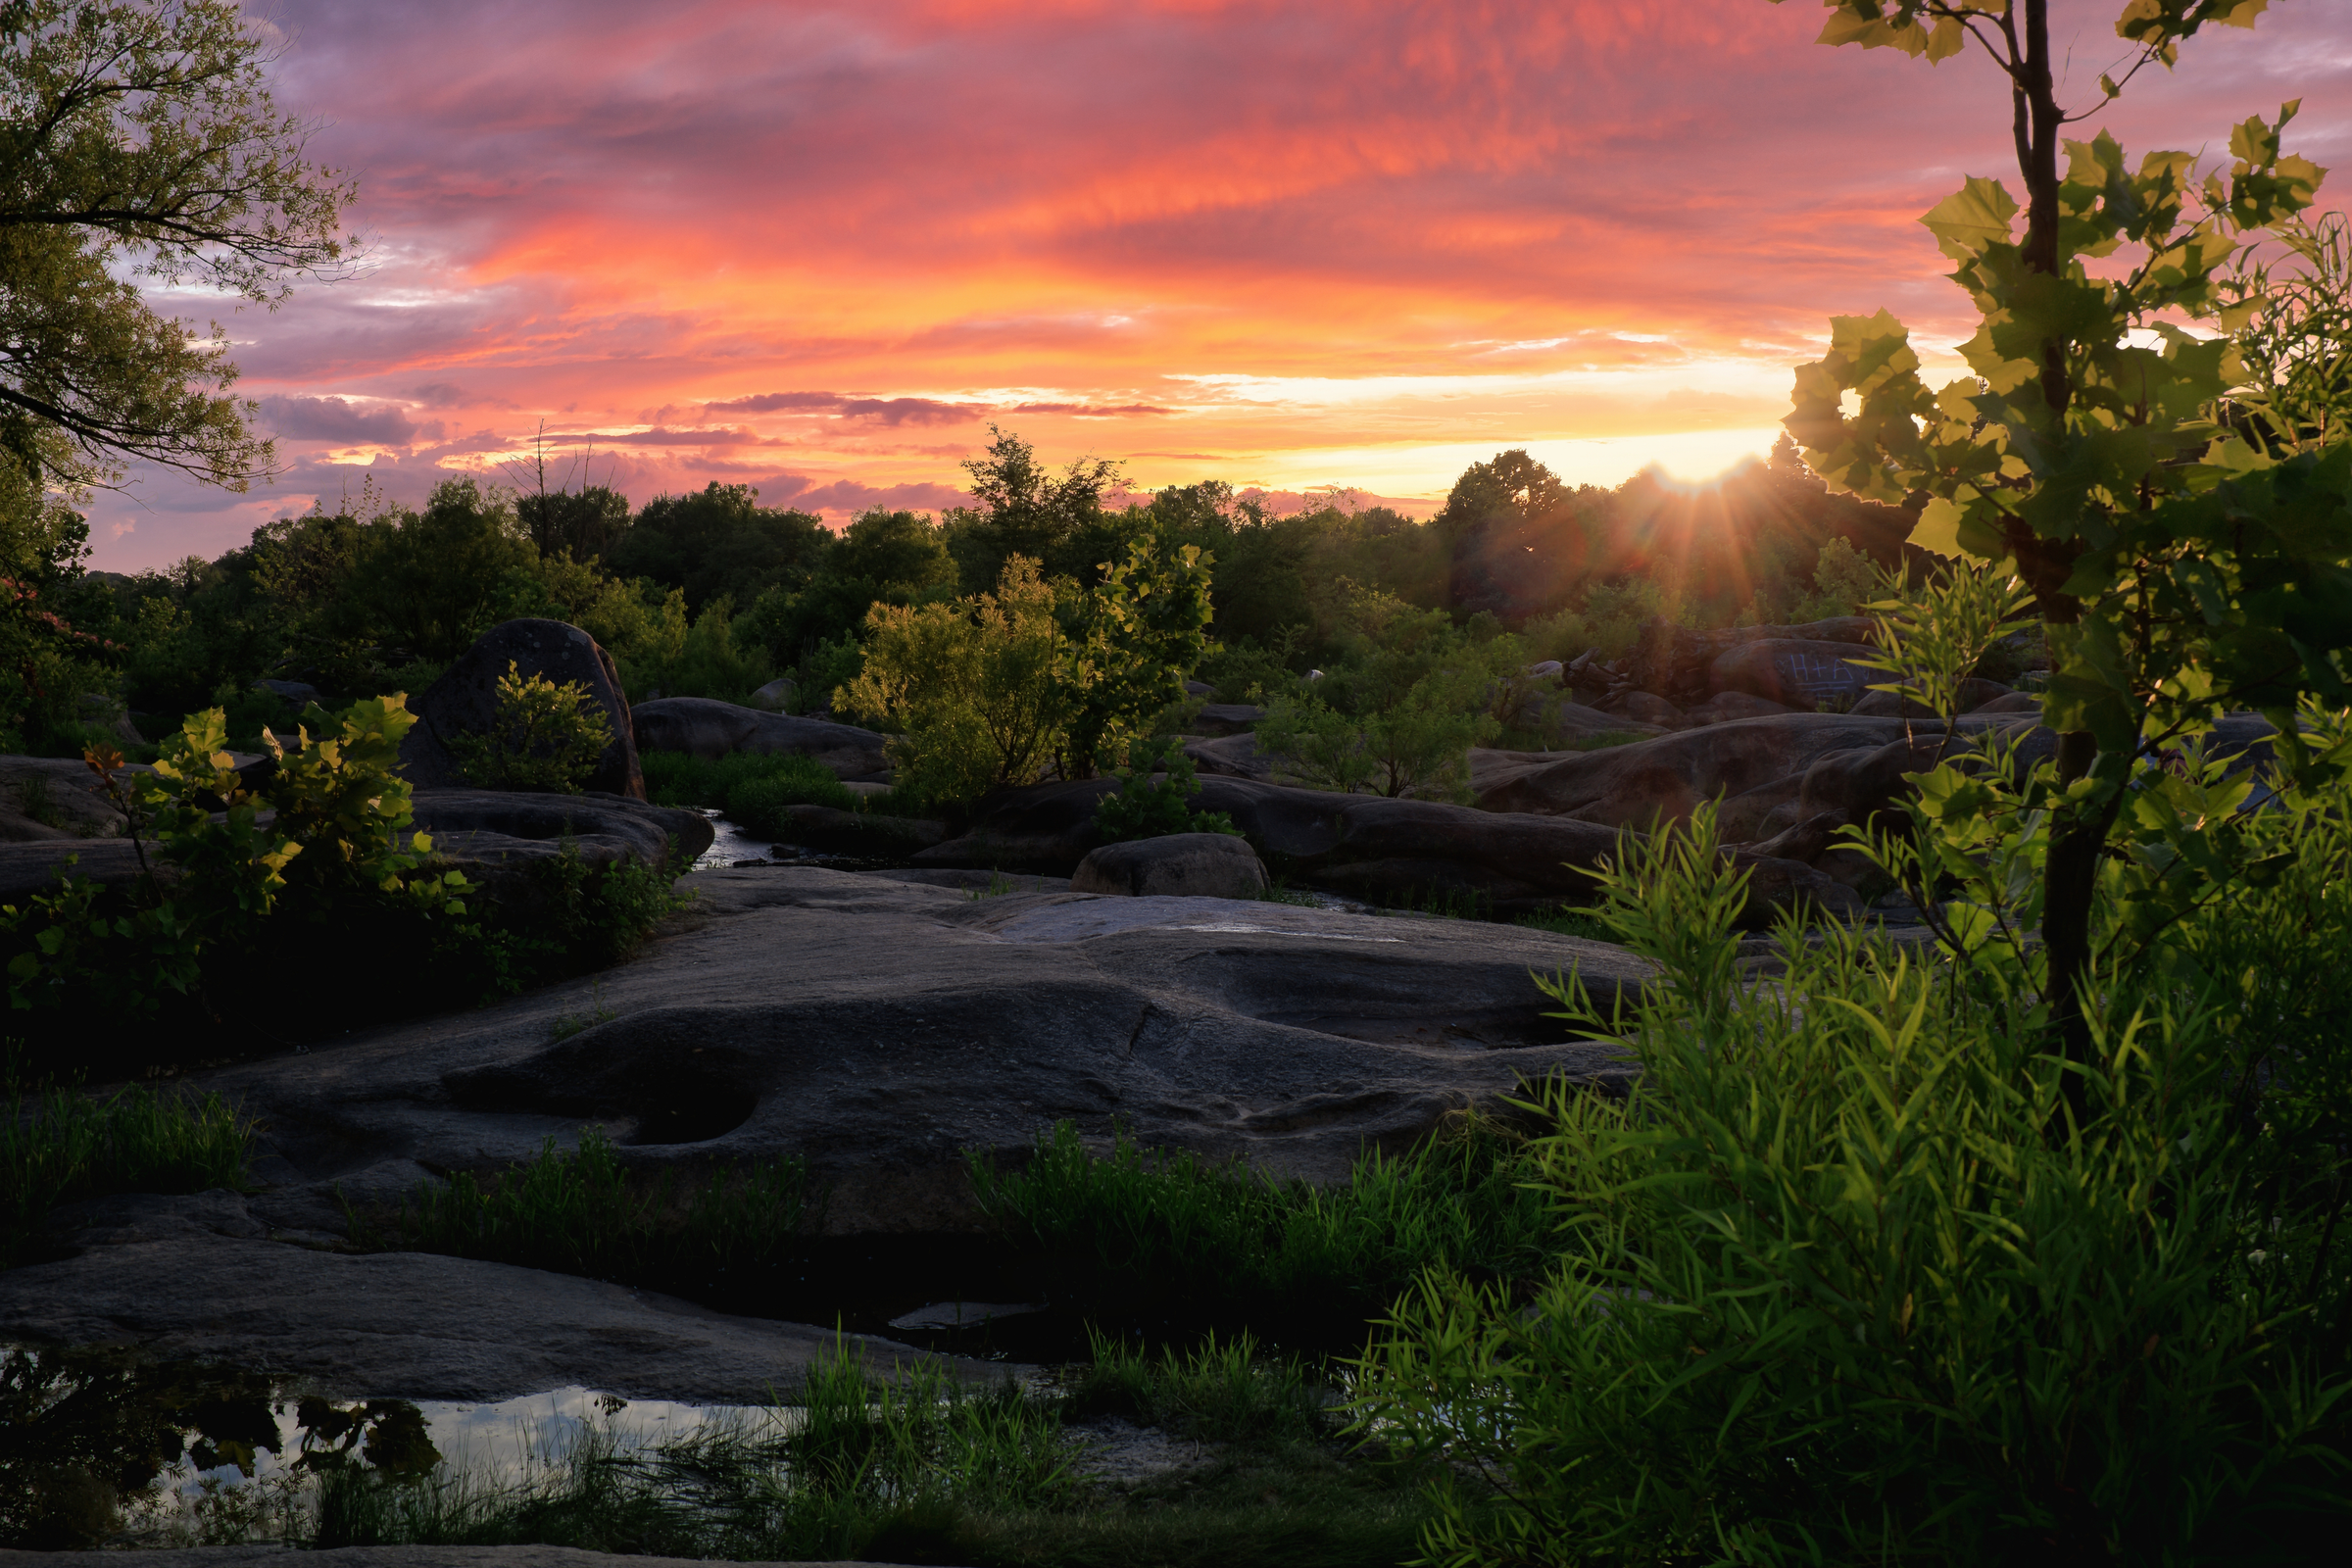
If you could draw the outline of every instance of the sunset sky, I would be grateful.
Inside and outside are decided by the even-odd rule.
[[[959,468],[998,420],[1058,463],[1086,452],[1122,460],[1141,488],[1213,478],[1289,493],[1337,484],[1427,513],[1468,462],[1525,445],[1569,479],[1614,484],[1652,461],[1693,477],[1770,444],[1796,363],[1817,354],[1829,315],[1890,307],[1938,352],[1972,330],[1918,215],[1973,172],[2013,178],[2002,80],[1981,57],[1930,67],[1889,52],[1814,47],[1823,12],[1808,0],[1621,0],[1412,4],[890,0],[678,3],[274,0],[247,7],[283,33],[279,101],[318,122],[314,151],[358,178],[359,275],[221,319],[286,472],[241,497],[144,471],[89,507],[99,566],[129,571],[243,544],[256,524],[360,489],[366,475],[405,502],[458,470],[500,478],[545,420],[559,471],[592,441],[594,475],[637,501],[721,479],[842,521],[863,507],[956,505]],[[2135,157],[2154,146],[2225,149],[2231,122],[2300,96],[2289,146],[2337,171],[2323,200],[2352,189],[2352,0],[2276,0],[2256,30],[2204,33],[2099,118]],[[2055,0],[2078,105],[2124,53],[2110,30],[2120,0]],[[164,297],[166,309],[201,321],[220,315],[212,300]]]

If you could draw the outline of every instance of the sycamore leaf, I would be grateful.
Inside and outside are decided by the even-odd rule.
[[[1961,190],[1944,199],[1919,220],[1935,234],[1943,253],[1957,261],[1969,261],[1983,254],[1989,246],[2010,241],[2013,220],[2021,208],[1998,181],[1971,175]]]
[[[1959,530],[1965,510],[1949,498],[1935,498],[1923,511],[1906,543],[1944,557],[1953,557],[1963,554],[1959,544]]]

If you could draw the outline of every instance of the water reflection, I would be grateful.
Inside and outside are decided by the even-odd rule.
[[[631,1401],[576,1387],[493,1402],[331,1399],[302,1383],[229,1367],[141,1361],[124,1349],[7,1348],[0,1357],[0,1547],[47,1549],[283,1540],[306,1533],[319,1477],[347,1466],[394,1480],[416,1480],[446,1467],[497,1486],[519,1484],[562,1463],[589,1438],[613,1456],[645,1453],[710,1430],[776,1427],[784,1414],[770,1407],[700,1406],[658,1400]]]

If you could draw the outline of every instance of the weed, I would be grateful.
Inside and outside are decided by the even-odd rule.
[[[964,895],[967,901],[982,901],[1006,895],[1015,891],[1015,885],[1001,870],[992,872],[989,882],[982,888],[966,889]]]
[[[665,1291],[687,1295],[782,1269],[794,1251],[805,1214],[806,1167],[794,1158],[756,1162],[740,1170],[728,1164],[682,1184],[671,1168],[650,1181],[631,1178],[607,1135],[589,1126],[572,1153],[560,1152],[551,1137],[538,1156],[486,1182],[460,1171],[443,1186],[426,1183],[381,1226],[346,1208],[354,1241],[367,1250],[432,1251],[635,1284],[658,1284]]]
[[[1589,940],[1615,944],[1621,941],[1620,935],[1601,915],[1591,910],[1561,906],[1541,913],[1522,917],[1514,923],[1523,927]]]
[[[14,784],[22,813],[30,820],[52,828],[66,828],[69,824],[53,800],[49,775],[42,773],[30,773],[19,777]]]
[[[682,753],[649,752],[640,755],[650,800],[659,805],[696,808],[714,808],[758,836],[784,837],[787,808],[797,805],[817,805],[845,810],[859,810],[861,803],[823,762],[796,754],[734,753],[714,760]]]
[[[587,1029],[617,1018],[619,1014],[605,1004],[602,984],[600,980],[592,987],[591,1009],[585,1016],[567,1013],[559,1016],[551,1027],[551,1041],[560,1042],[583,1032]]]
[[[189,1193],[243,1184],[253,1127],[216,1094],[197,1101],[133,1086],[102,1101],[68,1091],[11,1101],[0,1122],[0,1269],[24,1260],[35,1251],[39,1228],[52,1207],[78,1199],[127,1192]]]
[[[1140,1345],[1129,1345],[1090,1331],[1092,1362],[1070,1383],[1064,1415],[1074,1421],[1108,1415],[1204,1442],[1257,1444],[1313,1441],[1331,1436],[1341,1423],[1329,1412],[1335,1401],[1297,1358],[1265,1358],[1254,1337],[1246,1330],[1221,1342],[1213,1332],[1189,1355],[1167,1348],[1155,1358]]]
[[[1167,1342],[1248,1325],[1272,1342],[1320,1351],[1360,1347],[1365,1323],[1422,1271],[1443,1261],[1481,1279],[1518,1280],[1540,1270],[1549,1251],[1552,1221],[1544,1204],[1525,1189],[1518,1139],[1495,1122],[1465,1113],[1446,1134],[1401,1156],[1366,1152],[1347,1185],[1328,1189],[1268,1179],[1236,1164],[1214,1164],[1188,1154],[1148,1153],[1120,1134],[1105,1158],[1090,1152],[1066,1121],[1039,1136],[1026,1170],[1005,1175],[984,1156],[970,1161],[975,1192],[1014,1244],[1036,1257],[1056,1302],[1123,1332]]]

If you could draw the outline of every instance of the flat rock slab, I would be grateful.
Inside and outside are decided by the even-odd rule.
[[[428,1546],[418,1545],[349,1547],[295,1553],[288,1548],[267,1545],[217,1546],[139,1551],[138,1568],[709,1568],[700,1561],[650,1556],[620,1556],[556,1546],[534,1544],[500,1546]],[[91,1552],[36,1552],[0,1549],[0,1563],[10,1568],[90,1568]],[[746,1565],[742,1568],[889,1568],[893,1565],[798,1562]]]
[[[724,1315],[658,1294],[510,1265],[422,1253],[343,1254],[275,1242],[188,1233],[160,1240],[92,1247],[73,1258],[0,1272],[0,1341],[130,1346],[155,1358],[211,1360],[317,1382],[335,1396],[490,1401],[576,1384],[623,1396],[698,1402],[756,1403],[798,1387],[808,1367],[836,1344],[830,1329]],[[1001,1378],[1002,1365],[952,1360],[886,1340],[847,1335],[879,1367],[937,1359],[973,1378]]]
[[[1395,1150],[1426,1133],[1447,1110],[1507,1096],[1549,1073],[1617,1080],[1630,1072],[1613,1045],[1571,1038],[1531,976],[1578,968],[1602,1005],[1639,992],[1649,970],[1622,949],[1531,929],[1413,916],[1381,916],[1249,901],[1016,893],[974,899],[966,891],[813,868],[767,867],[693,874],[702,928],[657,942],[634,963],[478,1011],[351,1035],[311,1052],[189,1075],[191,1089],[220,1091],[264,1124],[266,1193],[252,1211],[277,1231],[339,1232],[338,1185],[356,1203],[388,1202],[452,1170],[494,1171],[599,1122],[638,1166],[800,1155],[828,1188],[823,1226],[837,1236],[971,1228],[965,1150],[1023,1158],[1037,1133],[1062,1118],[1105,1142],[1116,1124],[1141,1141],[1323,1181],[1341,1179],[1366,1146]]]

